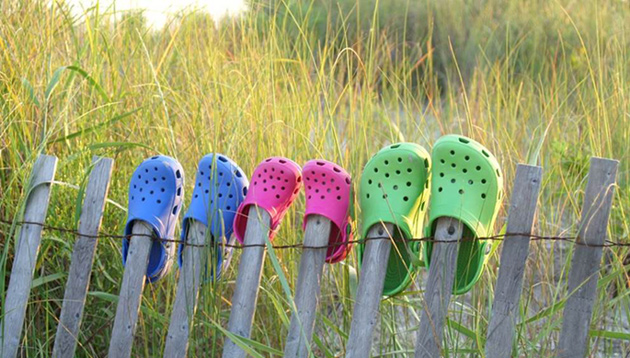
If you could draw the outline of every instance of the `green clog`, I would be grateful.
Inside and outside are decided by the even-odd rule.
[[[464,238],[460,243],[458,255],[455,281],[453,294],[463,294],[470,290],[480,276],[487,259],[487,243],[476,239],[489,236],[492,232],[503,196],[503,181],[500,167],[495,157],[482,145],[466,137],[455,135],[448,135],[440,138],[433,147],[432,158],[434,162],[429,220],[427,236],[433,237],[438,217],[450,217],[458,219],[465,225]],[[425,261],[429,267],[433,243],[427,242],[423,247]]]
[[[421,236],[430,190],[430,180],[431,160],[427,151],[421,146],[411,143],[398,143],[383,148],[371,158],[364,168],[359,187],[359,203],[361,210],[361,237],[365,238],[369,230],[372,226],[381,222],[394,224],[396,227],[393,234],[394,246],[391,248],[383,291],[383,295],[394,295],[403,291],[409,286],[420,262],[421,252],[419,242],[408,244],[408,239]],[[359,266],[361,264],[365,247],[361,243],[358,247]]]

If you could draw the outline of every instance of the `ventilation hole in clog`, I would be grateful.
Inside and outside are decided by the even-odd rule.
[[[370,198],[370,194],[368,192],[366,195],[366,198],[370,199],[368,198]]]
[[[322,177],[326,177],[326,174],[324,173],[322,173]]]
[[[234,198],[233,197],[233,194],[229,194],[228,197],[230,199]]]
[[[194,198],[198,198],[198,194],[196,194],[195,193]]]
[[[425,184],[425,188],[427,188],[428,190],[429,186],[429,181],[426,181]]]
[[[145,169],[145,172],[148,173],[150,171],[147,169]]]
[[[467,161],[471,160],[470,159],[470,158],[467,154],[464,159]]]
[[[271,169],[272,172],[275,172],[275,168],[273,166]]]
[[[153,195],[154,193],[154,192],[152,189],[150,192],[150,195]]]
[[[409,199],[407,196],[404,196],[403,199],[403,201],[407,202]]]
[[[315,192],[318,193],[319,193],[319,189],[315,189]]]
[[[309,194],[308,199],[311,199],[313,197],[310,195]]]
[[[161,188],[160,190],[161,192],[165,192],[165,188]]]
[[[387,198],[387,194],[383,194],[382,198],[383,196],[383,199],[385,199]]]
[[[451,178],[451,183],[456,183],[456,179],[454,177],[452,180]]]
[[[346,176],[345,181],[349,186],[351,183],[351,181],[349,177],[347,177]]]
[[[390,174],[389,176],[389,173],[385,173],[385,177],[388,178],[389,178]]]
[[[323,201],[325,198],[325,196],[323,195],[320,197]]]
[[[153,160],[154,160],[158,158],[158,156],[155,156],[150,158]]]
[[[231,206],[227,206],[226,208],[228,212],[229,211],[231,210]]]
[[[172,214],[175,215],[176,215],[179,207],[177,204],[173,209]]]
[[[401,174],[401,171],[400,170],[396,170],[396,174],[399,175]]]
[[[391,145],[390,147],[391,149],[395,149],[401,146],[399,145],[401,144],[394,144],[396,145]]]
[[[135,197],[133,196],[132,195],[131,200],[135,200]]]
[[[180,170],[177,170],[176,173],[176,178],[179,179],[181,178],[181,174]]]
[[[135,190],[137,187],[137,185],[134,184],[133,187]]]
[[[337,200],[340,201],[341,200],[341,196],[337,196]]]
[[[370,185],[372,184],[372,180],[370,178],[368,181],[369,186]]]
[[[482,184],[486,184],[487,182],[487,180],[486,179],[482,179],[481,182]]]
[[[479,171],[481,170],[481,166],[476,166],[476,170]]]
[[[378,168],[374,168],[374,172],[377,173],[378,173]]]
[[[443,190],[442,186],[441,188],[440,186],[438,189],[438,192],[442,192]]]
[[[149,181],[147,180],[145,180],[145,184],[149,184]]]
[[[281,188],[282,192],[283,191],[286,189],[283,185]]]
[[[326,164],[323,162],[318,161],[315,163],[319,166],[323,166]]]
[[[276,199],[280,199],[280,195],[277,194],[275,195]]]
[[[455,155],[455,151],[453,150],[450,151],[451,156],[454,156]]]
[[[179,187],[178,186],[176,195],[179,196],[181,195],[181,187]]]
[[[266,192],[267,192],[267,188],[264,188],[263,191]]]
[[[333,170],[338,173],[342,172],[341,171],[338,167],[333,167]]]
[[[469,142],[469,140],[461,137],[459,138],[458,138],[461,143],[468,144]]]
[[[281,159],[278,161],[282,164],[286,164],[288,162],[286,160],[282,159]]]
[[[442,172],[440,173],[439,174],[440,177],[444,177],[444,173]]]
[[[412,169],[411,168],[407,168],[407,173],[412,173]]]
[[[284,171],[284,170],[281,170],[280,172],[283,176],[285,172]]]
[[[463,195],[464,194],[464,190],[462,189],[461,189],[458,191],[460,195]]]
[[[469,180],[468,183],[469,185],[473,185],[474,183],[474,181],[473,180]]]
[[[451,166],[452,168],[456,168],[456,163],[452,163]]]
[[[301,176],[298,176],[297,180],[296,180],[298,183],[301,182],[302,178]]]
[[[298,193],[299,192],[299,188],[296,188],[293,193],[294,195]]]
[[[381,183],[378,183],[377,186],[379,188],[383,187],[382,186]]]
[[[397,159],[399,163],[403,163],[401,162],[403,161],[401,157],[398,157]]]
[[[155,176],[153,179],[154,182],[157,182],[157,178]]]
[[[273,159],[272,158],[269,158],[265,159],[265,162],[269,162]]]
[[[264,169],[264,173],[267,173],[269,171],[266,169]]]
[[[140,200],[144,202],[145,201],[145,197],[141,197],[143,198]]]
[[[271,175],[269,177],[270,180],[273,180],[274,177]]]
[[[482,199],[485,199],[486,198],[486,194],[484,193],[482,193],[481,196]]]
[[[263,179],[263,184],[266,184],[267,182],[267,180],[265,179]]]
[[[465,168],[463,168],[462,171],[463,173],[467,173],[469,171]]]
[[[490,156],[488,152],[484,150],[482,150],[482,154],[487,157],[489,158]]]
[[[274,190],[277,188],[275,187],[277,186],[273,185],[270,187]]]
[[[445,164],[445,160],[444,159],[440,159],[440,163],[443,164]]]
[[[200,182],[198,182],[198,187],[201,187],[202,185],[202,183]]]
[[[407,183],[406,181],[406,186],[409,187],[413,184],[412,183],[408,181]]]
[[[339,191],[340,189],[339,185],[338,187],[337,185],[336,190]]]
[[[245,186],[242,190],[243,196],[246,196],[248,191],[248,188],[246,187]]]
[[[386,159],[384,162],[385,165],[388,165],[389,163],[388,159],[387,161]]]
[[[138,175],[137,178],[140,179],[141,179],[141,175]]]
[[[332,192],[331,191],[331,189],[329,188],[325,191],[328,193]]]
[[[394,185],[393,188],[394,190],[398,190],[398,185]]]
[[[235,170],[234,173],[236,176],[237,177],[239,178],[242,177],[242,174],[240,170]]]
[[[325,187],[326,183],[325,180],[324,182],[323,180],[322,185],[324,185]]]
[[[161,200],[158,199],[157,202],[157,204],[161,204]]]
[[[205,194],[209,194],[209,190],[207,189],[203,192],[205,192]]]
[[[499,170],[497,168],[496,171],[497,177],[500,177],[501,175]]]

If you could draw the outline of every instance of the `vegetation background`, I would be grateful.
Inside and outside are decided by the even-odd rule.
[[[116,160],[102,232],[121,234],[126,217],[127,183],[135,167],[143,158],[159,153],[176,157],[184,166],[190,184],[198,160],[207,152],[222,152],[237,161],[249,175],[265,156],[282,155],[301,163],[319,157],[338,162],[357,178],[370,155],[386,144],[404,140],[430,147],[441,134],[460,133],[482,142],[496,155],[504,170],[508,199],[517,162],[542,165],[544,177],[535,232],[539,234],[575,236],[590,155],[622,160],[608,233],[611,241],[628,243],[630,230],[630,3],[624,0],[575,1],[571,0],[380,0],[255,0],[244,15],[216,23],[209,15],[192,11],[175,14],[164,28],[148,28],[141,13],[116,14],[112,9],[89,8],[77,18],[63,1],[7,0],[0,2],[0,218],[19,221],[32,164],[40,153],[54,154],[60,158],[47,224],[72,228],[77,226],[82,191],[93,155],[108,156]],[[558,339],[572,244],[535,241],[528,262],[514,354],[521,356],[550,356]],[[75,236],[45,230],[36,270],[23,338],[24,356],[35,357],[50,355]],[[630,353],[630,264],[628,248],[606,249],[589,343],[592,355],[627,357]],[[261,356],[281,355],[290,316],[290,304],[300,256],[298,249],[270,252],[264,271],[250,347]],[[84,357],[106,355],[123,270],[119,240],[103,239],[99,242],[77,355]],[[315,337],[316,356],[341,356],[349,330],[357,275],[354,251],[344,263],[326,267]],[[499,248],[473,291],[452,301],[447,337],[451,356],[482,354],[497,273]],[[425,271],[415,285],[402,295],[384,300],[373,352],[377,356],[406,356],[412,352]],[[239,255],[221,283],[203,286],[189,353],[194,356],[217,356],[221,351]],[[177,269],[164,280],[145,288],[134,356],[159,356],[162,350],[175,293]],[[4,297],[13,259],[16,225],[0,224],[0,297]],[[304,197],[300,197],[287,216],[274,243],[300,243]],[[495,231],[500,232],[507,212],[503,208]]]

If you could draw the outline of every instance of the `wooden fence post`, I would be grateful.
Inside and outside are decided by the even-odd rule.
[[[84,198],[78,230],[79,234],[76,239],[74,246],[68,278],[53,350],[53,357],[74,357],[78,338],[78,333],[83,313],[97,242],[97,235],[100,228],[113,165],[113,159],[94,157],[92,161],[94,165],[89,177]]]
[[[176,358],[187,356],[188,341],[192,320],[196,310],[197,300],[201,279],[201,272],[207,261],[203,257],[207,251],[203,247],[185,246],[183,250],[183,267],[181,268],[175,301],[171,316],[164,354],[164,357],[171,357]],[[189,224],[188,236],[186,242],[195,245],[204,245],[207,227],[200,222],[192,219]]]
[[[594,303],[596,298],[597,284],[602,253],[602,246],[605,242],[606,238],[607,225],[610,214],[619,161],[592,157],[591,161],[577,241],[574,251],[568,283],[569,296],[565,304],[562,329],[560,337],[558,357],[584,357],[587,350],[591,317]]]
[[[507,235],[503,243],[498,278],[496,286],[492,312],[487,335],[486,354],[487,358],[511,357],[512,353],[514,328],[516,323],[526,261],[529,253],[530,237],[526,234],[531,234],[539,192],[541,185],[542,171],[541,167],[518,164],[516,173],[508,216],[506,233]],[[517,236],[508,236],[511,234],[525,234]]]
[[[26,313],[26,307],[29,297],[34,270],[41,241],[41,235],[47,212],[50,197],[52,181],[54,180],[57,162],[57,158],[53,156],[40,155],[34,165],[32,172],[27,195],[23,220],[34,224],[26,224],[22,225],[16,247],[16,251],[3,310],[4,317],[0,325],[0,342],[2,346],[0,356],[8,358],[15,357],[18,351],[21,333]]]
[[[463,225],[458,219],[443,217],[437,220],[437,224],[435,238],[437,242],[434,243],[425,294],[425,307],[423,308],[417,338],[415,357],[424,357],[431,358],[441,356],[442,339],[448,308],[453,290],[459,244],[463,234]]]
[[[372,344],[372,337],[379,315],[379,308],[383,290],[387,265],[392,244],[391,240],[383,239],[386,235],[392,238],[394,231],[394,225],[390,223],[380,223],[371,227],[366,237],[365,250],[353,313],[350,334],[348,339],[347,358],[362,358],[369,357]]]
[[[305,249],[302,253],[295,296],[295,306],[297,312],[292,315],[290,326],[283,357],[307,357],[310,349],[318,302],[320,295],[320,282],[326,257],[327,247],[330,234],[331,223],[328,218],[315,214],[308,216],[305,231],[304,246],[317,247],[323,247],[318,249]]]
[[[114,323],[109,349],[109,357],[125,358],[131,355],[133,340],[141,301],[142,293],[144,287],[149,255],[152,245],[153,237],[152,239],[153,231],[149,225],[141,221],[136,221],[133,226],[126,263]]]
[[[253,204],[250,208],[244,238],[244,245],[260,245],[243,248],[240,260],[238,273],[228,326],[229,331],[241,337],[249,338],[256,306],[265,255],[265,243],[269,235],[269,225],[271,219],[267,211]],[[224,343],[223,358],[244,358],[247,353],[228,337]]]

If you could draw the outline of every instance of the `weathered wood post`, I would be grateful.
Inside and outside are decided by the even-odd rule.
[[[529,253],[530,237],[526,235],[531,233],[535,215],[538,196],[541,185],[542,171],[541,167],[518,164],[512,194],[507,223],[506,236],[503,245],[491,317],[487,334],[486,353],[487,358],[512,357],[514,329],[518,316],[518,310],[526,261]],[[510,236],[517,233],[524,235]]]
[[[123,276],[110,344],[108,357],[129,357],[131,353],[133,341],[145,280],[150,252],[153,240],[153,230],[149,225],[141,221],[136,221],[132,229],[132,235],[129,248],[125,270]]]
[[[25,223],[21,228],[16,245],[16,252],[3,309],[3,319],[0,323],[0,342],[2,346],[1,357],[11,358],[16,356],[18,351],[22,329],[26,312],[26,307],[30,292],[34,270],[41,241],[41,235],[47,212],[50,196],[52,183],[55,175],[57,160],[55,156],[40,155],[34,165],[32,172],[27,195],[23,220],[34,224]]]
[[[307,357],[310,350],[310,344],[312,337],[316,314],[317,305],[320,294],[320,285],[330,232],[331,224],[329,219],[320,215],[310,215],[307,219],[304,242],[304,246],[313,247],[322,247],[316,249],[310,248],[303,250],[301,258],[295,297],[295,305],[297,313],[292,315],[287,341],[284,352],[284,357]]]
[[[588,181],[586,188],[579,230],[569,275],[568,288],[569,295],[564,310],[563,324],[557,353],[559,357],[584,357],[587,350],[591,317],[593,308],[596,298],[597,284],[602,253],[607,234],[607,225],[610,214],[619,161],[593,157],[591,160]]]
[[[269,235],[269,224],[271,219],[267,211],[253,204],[249,210],[249,214],[244,239],[244,245],[250,247],[244,247],[240,258],[239,269],[232,301],[232,306],[228,326],[228,331],[249,339],[257,300],[265,254],[265,242]],[[224,344],[223,357],[228,358],[236,358],[245,357],[246,353],[233,340],[227,339]]]
[[[394,225],[390,223],[381,223],[371,227],[366,237],[366,245],[360,278],[354,307],[350,333],[348,340],[347,353],[346,358],[360,358],[369,357],[371,348],[374,329],[378,321],[380,301],[382,296],[387,265],[392,244],[391,242],[394,232]],[[389,236],[389,240],[384,238]]]
[[[202,268],[206,266],[204,258],[205,252],[204,248],[188,245],[184,247],[183,258],[183,266],[181,270],[177,290],[176,297],[171,317],[165,348],[164,357],[185,357],[187,354],[188,343],[191,323],[197,307],[197,301],[201,279]],[[194,245],[205,245],[206,226],[198,221],[192,219],[189,224],[187,243]]]
[[[443,332],[454,283],[459,243],[462,238],[464,225],[457,219],[446,217],[437,219],[437,227],[435,233],[435,242],[433,246],[432,259],[429,271],[428,279],[424,295],[425,299],[425,306],[422,311],[416,346],[415,357],[440,357],[441,351]]]
[[[97,236],[100,228],[114,160],[107,158],[94,157],[92,162],[94,166],[90,174],[87,185],[80,218],[77,238],[74,246],[70,268],[60,317],[53,350],[53,357],[74,357],[78,338],[78,334],[81,322],[92,269],[97,242]]]

